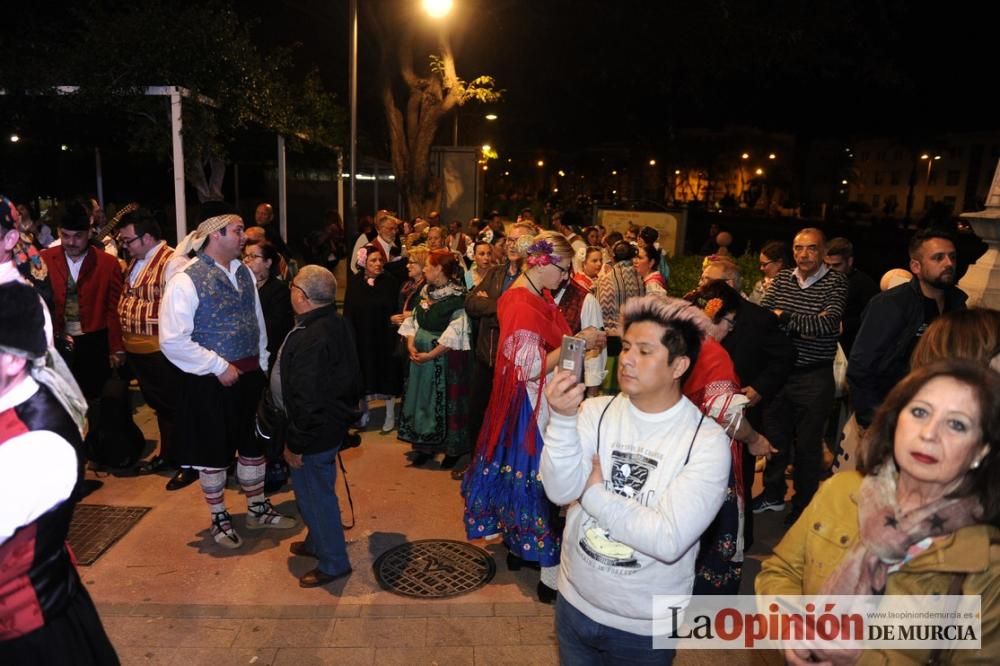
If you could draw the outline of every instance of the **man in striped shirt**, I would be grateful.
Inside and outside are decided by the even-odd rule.
[[[826,240],[820,229],[804,228],[794,237],[793,252],[796,268],[781,270],[761,305],[773,311],[787,334],[792,338],[797,354],[795,365],[787,381],[774,398],[765,416],[765,429],[779,453],[769,461],[764,474],[764,492],[753,500],[753,513],[784,510],[785,481],[784,471],[794,446],[795,490],[792,510],[785,522],[792,525],[818,488],[822,464],[822,437],[824,422],[834,395],[833,363],[847,295],[847,279],[839,272],[830,270],[824,263]]]

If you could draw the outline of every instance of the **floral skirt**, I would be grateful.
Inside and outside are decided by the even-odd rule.
[[[482,442],[463,481],[462,494],[466,502],[464,518],[467,537],[472,540],[500,533],[509,551],[525,560],[538,563],[544,567],[558,565],[563,522],[558,507],[547,500],[539,474],[540,457],[543,444],[541,434],[531,420],[532,409],[526,393],[522,388],[518,395],[520,407],[511,413],[516,414],[515,422],[505,424],[499,441],[505,441],[507,428],[513,428],[512,446],[497,445],[491,459],[487,459]],[[521,445],[528,427],[536,428],[536,449],[534,454],[527,453]]]

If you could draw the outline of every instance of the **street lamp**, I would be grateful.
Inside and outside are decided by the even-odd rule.
[[[930,154],[925,153],[920,156],[921,160],[927,161],[927,171],[925,183],[925,187],[929,185],[929,180],[933,164],[933,162],[941,159],[941,155],[937,154],[932,157]]]
[[[357,230],[357,203],[356,190],[357,168],[357,91],[358,35],[358,0],[350,0],[349,5],[349,118],[349,144],[350,160],[349,183],[350,212],[347,220],[346,229],[349,239]],[[453,0],[423,0],[423,6],[430,16],[437,19],[444,17],[452,8]]]
[[[494,113],[490,113],[485,115],[485,119],[489,121],[493,121],[497,120],[498,116],[498,115]]]

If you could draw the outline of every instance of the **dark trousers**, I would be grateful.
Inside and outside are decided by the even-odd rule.
[[[64,358],[88,402],[99,399],[101,395],[104,385],[111,375],[110,360],[110,351],[106,329],[73,337],[73,350]]]
[[[127,353],[127,357],[129,366],[138,380],[144,400],[155,411],[160,435],[160,446],[159,455],[170,463],[177,463],[174,447],[174,436],[176,408],[181,384],[181,371],[167,360],[163,353],[157,352],[146,354]]]
[[[591,619],[575,608],[560,595],[557,600],[555,612],[555,627],[559,645],[560,665],[565,666],[603,666],[607,664],[623,664],[669,666],[674,661],[675,649],[653,649],[653,637],[634,634],[600,624]]]
[[[794,485],[793,510],[802,511],[816,493],[822,470],[822,440],[824,427],[834,393],[832,365],[808,370],[794,370],[769,406],[765,415],[765,431],[772,444],[779,451],[768,462],[764,475],[764,497],[776,500],[784,497],[786,488],[785,469],[789,463],[791,452],[794,446]]]
[[[493,380],[493,368],[475,357],[471,373],[469,389],[468,414],[468,424],[467,435],[470,440],[468,451],[474,452],[483,420],[489,401]]]
[[[334,576],[352,569],[348,557],[338,498],[335,493],[337,448],[319,453],[302,455],[303,465],[300,469],[291,468],[291,477],[298,508],[308,528],[308,533],[305,540],[306,547],[317,555],[319,571]]]

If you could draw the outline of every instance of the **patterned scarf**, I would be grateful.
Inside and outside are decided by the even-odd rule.
[[[896,500],[898,473],[894,462],[884,463],[876,474],[866,476],[862,482],[857,500],[859,511],[859,539],[824,584],[820,594],[845,595],[859,595],[880,594],[884,592],[890,565],[903,561],[909,547],[925,538],[949,534],[963,527],[981,522],[982,508],[976,497],[952,498],[944,497],[907,513],[901,512]]]

